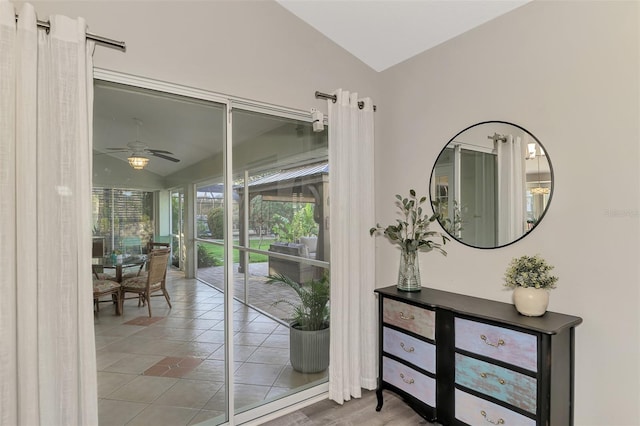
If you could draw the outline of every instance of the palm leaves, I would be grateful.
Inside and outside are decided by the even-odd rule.
[[[289,305],[294,308],[292,325],[301,330],[314,331],[324,329],[328,327],[329,319],[329,303],[330,283],[329,278],[326,272],[319,280],[313,279],[303,284],[297,282],[282,274],[269,275],[267,283],[272,284],[277,282],[284,283],[294,290],[300,299],[300,303],[295,303],[289,300],[283,299],[277,301],[273,304],[284,303]]]

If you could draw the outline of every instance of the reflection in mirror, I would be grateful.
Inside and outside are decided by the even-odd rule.
[[[430,185],[430,194],[434,211],[441,214],[440,224],[453,238],[469,246],[480,248],[493,248],[505,246],[522,238],[536,226],[547,210],[553,191],[553,172],[549,158],[541,143],[530,132],[514,124],[498,121],[477,123],[465,129],[453,137],[440,153],[433,168]]]

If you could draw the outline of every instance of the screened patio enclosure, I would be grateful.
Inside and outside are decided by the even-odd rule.
[[[238,233],[240,246],[248,246],[246,239],[250,236],[261,236],[266,235],[273,236],[277,239],[282,236],[274,235],[273,229],[275,224],[270,211],[273,203],[288,203],[293,206],[294,211],[304,205],[312,205],[313,221],[318,225],[314,235],[303,235],[302,238],[316,237],[317,241],[315,246],[313,260],[324,261],[329,258],[329,248],[328,217],[328,194],[329,190],[328,165],[327,161],[288,169],[258,177],[249,181],[248,185],[235,185],[233,197],[238,203]],[[198,188],[199,202],[205,194],[213,200],[221,200],[221,185],[211,185],[213,186]],[[240,257],[239,272],[244,272],[244,258]],[[249,210],[247,220],[243,220],[245,213],[245,206],[249,206]],[[300,241],[289,241],[294,244]]]

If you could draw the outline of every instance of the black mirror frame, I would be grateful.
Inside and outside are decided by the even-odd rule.
[[[429,193],[430,201],[433,211],[436,211],[434,204],[432,186],[435,169],[439,159],[447,147],[460,135],[471,128],[486,124],[494,123],[513,126],[521,130],[530,136],[544,151],[546,155],[546,159],[549,165],[551,183],[549,196],[546,207],[536,222],[533,227],[519,237],[508,243],[491,247],[487,247],[475,246],[458,239],[448,231],[438,217],[438,222],[443,230],[451,237],[451,239],[471,248],[486,250],[497,249],[509,246],[521,240],[532,232],[544,218],[548,211],[553,197],[555,186],[555,176],[552,163],[548,155],[548,151],[535,135],[520,125],[510,122],[498,120],[486,120],[488,121],[479,122],[469,126],[455,134],[445,145],[441,150],[435,160],[429,180]]]

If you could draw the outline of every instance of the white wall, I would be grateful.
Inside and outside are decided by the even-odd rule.
[[[54,13],[85,17],[93,33],[127,41],[127,53],[98,46],[94,66],[296,108],[326,110],[325,102],[313,99],[314,90],[329,91],[341,87],[374,98],[376,105],[376,169],[377,219],[382,223],[394,221],[393,195],[413,187],[426,195],[431,167],[444,144],[461,129],[484,120],[505,120],[521,125],[537,136],[547,149],[555,170],[555,192],[548,214],[530,236],[512,246],[496,250],[478,250],[455,243],[448,245],[449,256],[421,256],[422,279],[431,287],[509,302],[511,294],[501,289],[502,274],[511,257],[538,252],[555,265],[560,285],[552,294],[550,309],[584,317],[576,332],[576,425],[631,425],[640,422],[639,366],[639,214],[638,136],[639,14],[637,2],[534,2],[378,75],[272,1],[201,1],[143,2],[79,1],[75,2],[35,1],[40,19]],[[387,242],[378,238],[377,265],[378,286],[393,285],[397,272],[397,254]]]
[[[546,148],[555,170],[555,190],[549,211],[537,228],[522,241],[498,250],[480,250],[453,243],[446,246],[450,255],[421,254],[423,285],[510,303],[511,292],[502,289],[502,276],[511,257],[539,253],[553,264],[560,281],[551,295],[550,310],[581,316],[585,322],[576,329],[575,425],[640,425],[639,354],[639,220],[640,216],[639,177],[639,13],[638,2],[567,2],[535,1],[496,20],[383,72],[383,97],[376,117],[382,130],[376,137],[376,210],[382,224],[394,220],[393,196],[412,187],[426,194],[432,166],[441,148],[459,131],[472,124],[487,120],[506,120],[522,126],[537,136]],[[377,239],[377,286],[393,285],[397,272],[397,255],[389,242]]]
[[[99,46],[94,53],[94,65],[98,67],[254,100],[307,110],[314,107],[326,112],[326,101],[315,99],[314,92],[319,90],[327,93],[341,87],[375,98],[378,74],[272,0],[235,0],[115,1],[96,0],[68,1],[30,1],[35,6],[39,19],[45,19],[52,14],[85,17],[91,33],[127,42],[127,53]]]

